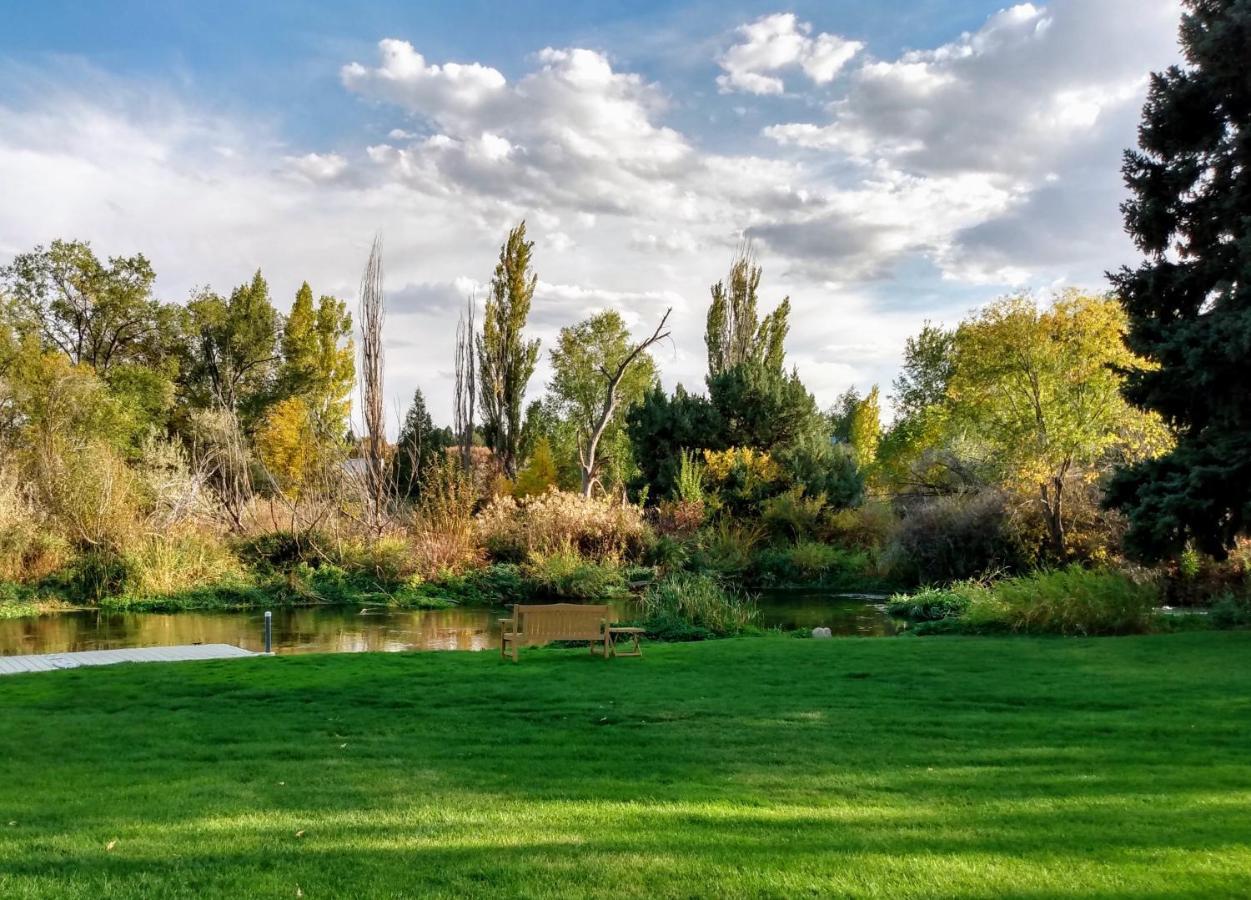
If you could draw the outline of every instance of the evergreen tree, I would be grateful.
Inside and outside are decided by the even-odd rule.
[[[725,449],[725,444],[721,443],[722,425],[717,411],[706,398],[690,394],[679,384],[671,398],[658,384],[627,415],[627,428],[639,471],[631,486],[636,492],[648,487],[652,501],[670,497],[675,491],[683,450]]]
[[[717,413],[720,426],[719,444],[728,447],[741,447],[771,452],[794,443],[804,435],[815,432],[827,433],[827,426],[817,407],[814,399],[795,372],[787,373],[774,369],[759,360],[738,365],[709,379],[709,398]]]
[[[1114,477],[1106,500],[1129,516],[1127,548],[1142,559],[1155,559],[1181,550],[1188,541],[1221,559],[1251,527],[1251,248],[1251,5],[1244,0],[1186,0],[1180,40],[1189,65],[1153,74],[1139,132],[1140,151],[1126,151],[1123,174],[1133,197],[1122,206],[1127,229],[1147,259],[1135,270],[1124,268],[1111,278],[1129,315],[1128,345],[1156,366],[1129,374],[1124,393],[1131,402],[1160,414],[1178,435],[1172,452],[1128,467]]]
[[[507,477],[515,479],[522,424],[522,404],[528,382],[537,364],[540,341],[525,341],[522,336],[538,277],[531,272],[532,241],[527,241],[524,221],[511,231],[501,249],[486,301],[482,333],[478,340],[479,385],[483,416],[483,431],[487,444],[495,453]]]
[[[399,496],[414,500],[419,497],[424,480],[445,455],[445,448],[450,446],[450,434],[447,429],[436,429],[427,408],[421,388],[416,388],[399,433],[393,462],[394,470],[393,482]]]

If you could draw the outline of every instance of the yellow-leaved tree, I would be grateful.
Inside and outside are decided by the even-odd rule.
[[[269,408],[255,435],[255,446],[259,458],[280,489],[294,498],[305,492],[313,483],[321,462],[314,415],[304,397],[294,396],[280,401]]]
[[[1116,463],[1157,455],[1171,440],[1162,420],[1127,404],[1119,391],[1125,373],[1146,365],[1123,344],[1127,318],[1121,306],[1112,297],[1087,295],[1072,289],[1057,296],[1049,307],[1040,306],[1029,294],[1000,298],[960,325],[955,334],[952,375],[947,388],[951,425],[976,436],[1001,483],[1032,496],[1041,507],[1052,553],[1058,558],[1066,556],[1066,493],[1074,478],[1093,479]]]

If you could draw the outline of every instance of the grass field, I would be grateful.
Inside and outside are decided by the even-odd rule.
[[[583,651],[535,650],[514,667],[489,654],[339,655],[88,669],[0,679],[0,897],[413,897],[435,895],[831,895],[1029,897],[1241,896],[1251,894],[1251,633],[1193,633],[1121,639],[751,639],[648,647],[644,660],[596,661]]]

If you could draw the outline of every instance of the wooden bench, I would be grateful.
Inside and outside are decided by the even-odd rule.
[[[600,651],[606,658],[611,652],[611,635],[609,630],[616,617],[610,605],[556,604],[514,604],[512,617],[499,620],[502,627],[501,644],[501,658],[507,658],[510,645],[512,661],[518,661],[519,646],[540,646],[555,641],[588,641],[591,653],[596,653],[596,644],[600,645]]]

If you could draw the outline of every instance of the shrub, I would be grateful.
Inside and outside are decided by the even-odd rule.
[[[1171,564],[1164,568],[1165,579],[1164,586],[1166,601],[1173,605],[1185,606],[1208,605],[1228,595],[1247,594],[1251,588],[1251,541],[1242,539],[1226,560],[1220,561],[1188,548]]]
[[[887,603],[887,610],[891,615],[903,617],[913,621],[933,621],[960,617],[968,610],[974,599],[985,595],[987,588],[981,583],[971,580],[955,583],[948,588],[926,587],[912,594],[894,594]]]
[[[27,490],[19,481],[15,473],[7,469],[0,469],[0,580],[30,582],[46,577],[68,563],[72,553],[69,545],[61,536],[50,531],[40,515]]]
[[[672,571],[680,569],[686,566],[690,559],[690,552],[687,544],[668,535],[661,534],[648,546],[644,554],[644,562],[649,565],[665,571]]]
[[[868,555],[862,551],[849,550],[814,541],[805,541],[793,546],[768,548],[760,552],[755,559],[753,573],[755,580],[763,585],[792,586],[824,585],[849,588],[861,584],[865,579],[869,565]]]
[[[417,591],[422,595],[465,606],[505,606],[532,601],[534,585],[523,573],[521,567],[514,564],[494,564],[467,571],[460,575],[448,576],[436,583],[423,583]]]
[[[743,524],[730,519],[722,519],[714,527],[704,529],[699,535],[696,542],[697,549],[694,561],[696,567],[727,576],[741,576],[753,565],[755,551],[766,535],[760,526]]]
[[[154,596],[174,594],[187,590],[243,580],[245,576],[238,558],[215,538],[197,531],[183,530],[168,534],[148,534],[125,554],[129,575],[126,591],[141,596]]]
[[[880,551],[887,543],[899,520],[889,504],[878,501],[870,501],[861,506],[839,510],[831,514],[828,521],[828,535],[831,541],[843,546],[874,552]]]
[[[79,554],[68,573],[68,588],[73,599],[95,603],[103,599],[128,593],[134,582],[134,574],[125,557],[110,549],[94,548]]]
[[[711,488],[709,499],[714,509],[723,509],[734,515],[746,515],[754,513],[762,500],[774,494],[783,487],[784,471],[767,451],[755,450],[749,447],[733,447],[723,451],[704,450],[705,479]]]
[[[781,494],[763,501],[761,508],[761,517],[765,526],[775,535],[796,540],[803,540],[812,537],[817,533],[826,504],[824,495],[806,496],[802,487],[794,487]]]
[[[905,584],[940,583],[984,576],[997,571],[1011,571],[1026,566],[1027,557],[1012,521],[1004,497],[995,491],[984,491],[972,494],[962,494],[932,499],[907,514],[896,528],[885,554],[885,565],[893,576]]]
[[[1239,596],[1231,593],[1227,593],[1218,598],[1212,605],[1209,615],[1210,621],[1213,627],[1223,629],[1251,627],[1251,596]]]
[[[720,580],[710,575],[681,573],[669,576],[650,587],[642,597],[641,608],[644,625],[650,636],[660,639],[699,640],[707,637],[738,635],[753,627],[759,616],[755,598],[740,591],[729,588]]]
[[[704,523],[706,512],[703,501],[677,500],[661,501],[656,510],[656,528],[662,535],[685,537],[694,534]]]
[[[29,588],[7,581],[0,581],[0,620],[28,617],[38,615],[45,611],[50,604],[45,601],[38,600]]]
[[[1043,571],[998,582],[987,592],[974,595],[964,618],[972,626],[1000,626],[1016,632],[1091,635],[1143,633],[1149,629],[1159,597],[1157,589],[1151,584],[1136,581],[1124,573],[1109,569],[1087,569],[1072,565],[1064,569]]]
[[[697,457],[693,451],[683,450],[679,457],[678,471],[674,488],[675,498],[679,503],[690,504],[698,504],[701,511],[705,503],[704,480],[706,471],[705,466]]]
[[[560,600],[600,600],[622,595],[627,587],[621,573],[616,567],[586,559],[569,549],[550,554],[533,554],[523,567],[523,572],[532,581],[534,595]]]
[[[326,535],[316,531],[302,532],[275,530],[245,538],[236,545],[236,553],[239,559],[247,565],[262,571],[286,571],[303,562],[316,566],[321,563],[324,555],[319,548],[330,545],[331,541]]]
[[[610,561],[639,558],[649,537],[641,510],[636,506],[614,502],[605,498],[587,498],[571,492],[551,491],[538,497],[518,501],[509,496],[497,497],[476,519],[478,534],[489,555],[497,561],[520,562],[535,554],[543,555],[572,550],[587,558],[599,561]]]

